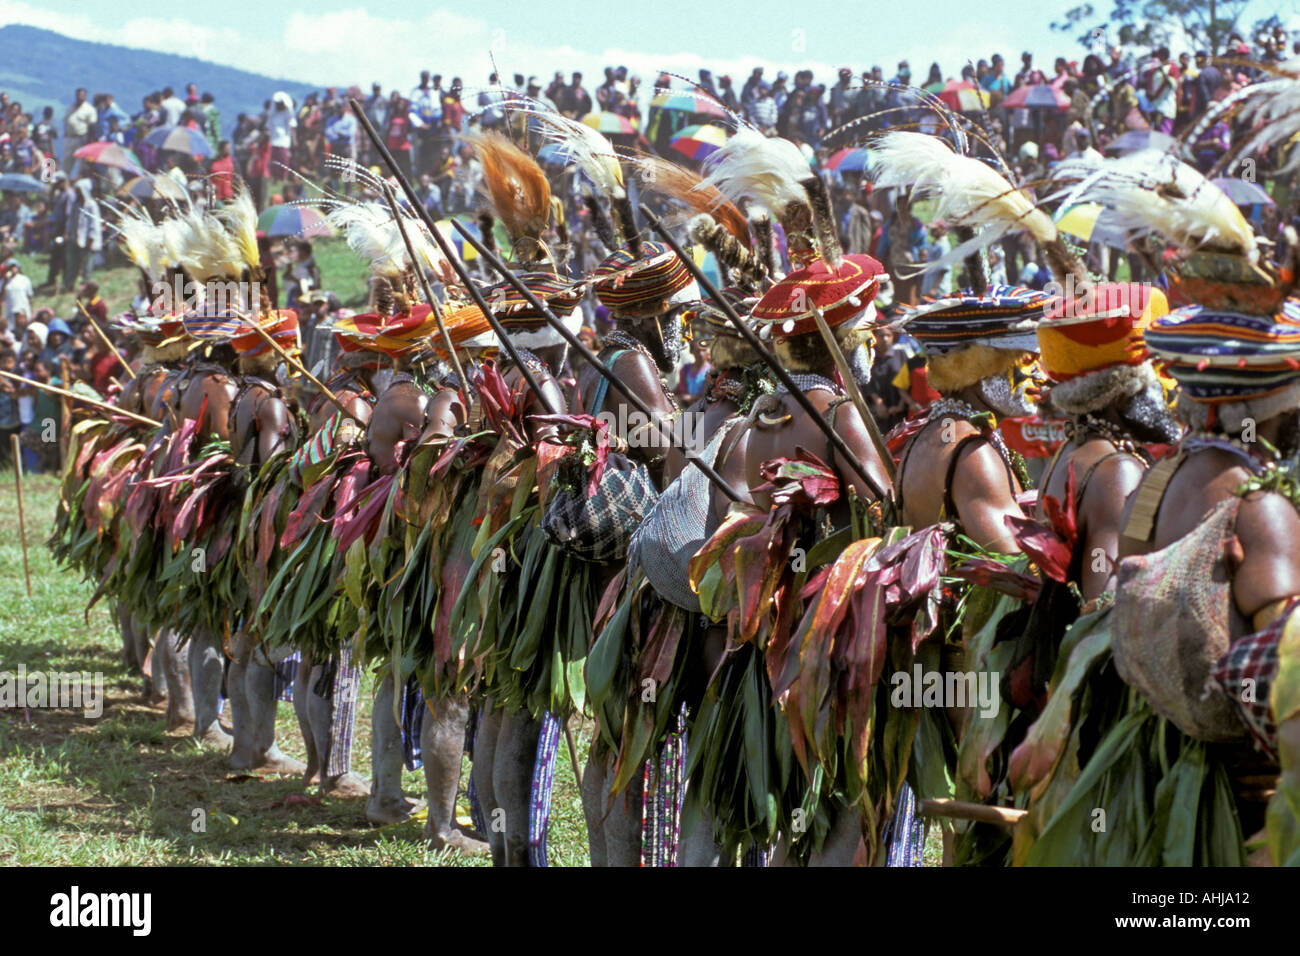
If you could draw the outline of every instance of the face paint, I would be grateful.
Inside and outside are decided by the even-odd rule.
[[[1170,407],[1166,402],[1163,384],[1157,380],[1151,382],[1146,388],[1131,397],[1127,403],[1118,411],[1119,417],[1131,435],[1141,442],[1171,444],[1179,440],[1182,430]]]
[[[1032,416],[1037,410],[1037,385],[1040,380],[1036,375],[1037,363],[1029,367],[1017,366],[1005,375],[990,376],[979,383],[979,391],[985,403],[1001,417],[1015,418]]]
[[[854,379],[860,388],[864,388],[870,383],[874,356],[873,350],[865,344],[859,344],[847,356],[849,366]]]

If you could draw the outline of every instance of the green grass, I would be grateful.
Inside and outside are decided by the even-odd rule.
[[[0,670],[85,670],[104,674],[104,712],[94,721],[73,710],[0,710],[0,865],[243,865],[262,864],[487,866],[489,861],[427,850],[418,821],[375,830],[364,820],[364,801],[325,800],[322,805],[283,802],[305,790],[298,779],[249,778],[230,772],[225,755],[205,751],[186,737],[168,736],[163,712],[142,703],[139,684],[121,663],[121,641],[104,603],[84,614],[92,588],[55,564],[42,544],[54,514],[59,486],[50,476],[32,476],[23,481],[33,597],[26,597],[12,471],[0,475]],[[582,866],[587,862],[585,829],[578,790],[562,744],[549,835],[550,860],[553,865]],[[374,681],[367,676],[355,735],[354,771],[369,778],[369,726]],[[304,749],[290,703],[280,704],[278,734],[281,747],[301,760]],[[407,796],[423,796],[422,772],[404,774]],[[589,727],[576,727],[580,761],[585,761]],[[195,832],[196,809],[206,816],[206,831]],[[466,818],[464,777],[459,816]]]

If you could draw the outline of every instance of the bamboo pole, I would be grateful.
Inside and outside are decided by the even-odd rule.
[[[18,434],[11,434],[11,446],[14,458],[15,480],[17,495],[20,534],[27,598],[31,598],[32,594],[25,526],[25,514],[22,477],[22,461],[20,440]]]
[[[866,403],[847,359],[820,309],[814,306],[813,311],[815,322],[848,392],[864,424],[891,481],[896,479],[894,460],[885,443],[878,426]]]
[[[992,806],[947,799],[919,799],[917,803],[917,812],[923,816],[932,817],[942,817],[974,821],[1009,827],[1015,826],[1029,812],[1025,810]]]
[[[445,325],[441,308],[433,293],[423,269],[417,259],[413,245],[407,232],[395,194],[390,184],[385,181],[383,185],[384,194],[406,248],[411,265],[417,276],[423,293],[433,313],[440,336],[449,355],[449,359],[460,383],[460,393],[462,401],[469,407],[469,384],[453,343]]]
[[[136,378],[135,373],[122,355],[107,336],[100,328],[79,299],[75,302],[91,327],[105,345],[109,348],[132,379]]]
[[[71,424],[71,410],[65,395],[61,400],[60,407],[61,411],[59,439],[60,465],[64,463],[69,445]],[[60,377],[64,387],[69,389],[72,383],[70,363],[67,356],[63,354],[60,358]]]
[[[330,389],[310,372],[305,367],[301,362],[295,359],[275,341],[273,337],[258,323],[255,316],[246,316],[247,322],[251,327],[286,364],[310,381],[345,417],[352,417],[352,413]]]
[[[108,413],[124,417],[142,424],[158,427],[162,424],[155,420],[85,396],[51,385],[34,381],[8,372],[0,371],[0,375],[18,382],[38,388],[61,396],[65,404],[68,400],[77,401],[99,409]]]
[[[882,501],[890,498],[889,492],[875,481],[844,440],[830,425],[771,352],[744,322],[693,260],[649,208],[642,203],[640,209],[653,230],[676,254],[706,294],[710,296],[740,334],[769,367],[793,399],[823,433],[832,446],[877,498]]]

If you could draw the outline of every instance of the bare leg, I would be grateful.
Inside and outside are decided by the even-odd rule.
[[[275,694],[275,670],[253,659],[247,663],[245,678],[246,699],[249,710],[249,720],[254,753],[253,768],[283,775],[295,775],[303,773],[307,767],[304,763],[283,753],[276,743],[276,732],[277,702]]]
[[[250,715],[246,680],[248,665],[246,657],[240,652],[246,649],[237,647],[237,656],[232,660],[227,677],[227,688],[233,739],[230,765],[232,769],[251,769],[255,761],[255,750],[253,730]]]
[[[166,677],[168,730],[192,732],[195,721],[195,710],[188,657],[190,649],[188,642],[182,647],[178,647],[181,636],[173,631],[164,631],[159,637],[155,651],[154,666],[155,674],[161,673]]]
[[[603,762],[597,758],[595,745],[593,746],[583,773],[581,796],[589,843],[589,852],[592,867],[604,867],[608,865],[608,861],[603,820],[606,807],[606,788]]]
[[[311,724],[309,696],[313,678],[313,669],[311,655],[303,650],[295,676],[293,694],[293,706],[300,730],[304,740],[307,758],[304,773],[304,784],[309,786],[320,782],[321,760],[315,735]]]
[[[522,711],[504,714],[494,757],[493,771],[495,796],[505,815],[505,866],[526,867],[529,862],[529,827],[532,779],[541,724]]]
[[[475,739],[471,772],[477,797],[487,823],[489,844],[492,853],[494,866],[506,866],[504,823],[497,812],[501,808],[497,802],[494,781],[494,766],[497,744],[500,737],[503,714],[488,701],[480,715]]]
[[[224,665],[221,649],[213,633],[201,630],[192,635],[189,642],[188,657],[194,712],[194,733],[202,742],[227,750],[232,746],[233,738],[219,723],[218,710]]]
[[[421,732],[421,749],[427,789],[428,812],[424,834],[432,849],[452,848],[461,852],[483,854],[491,851],[488,845],[465,835],[456,825],[455,808],[460,778],[466,724],[468,719],[468,700],[463,695],[435,702],[433,714],[425,710]]]
[[[641,834],[644,779],[641,773],[637,771],[624,791],[617,794],[606,793],[606,813],[603,826],[607,865],[614,867],[639,867],[641,860]],[[606,769],[605,780],[607,791],[614,778],[612,758]]]
[[[377,689],[372,719],[372,774],[371,791],[366,808],[366,819],[377,825],[399,822],[406,819],[421,806],[420,802],[406,798],[401,789],[403,758],[400,729],[393,716],[394,687],[391,673],[385,675]]]

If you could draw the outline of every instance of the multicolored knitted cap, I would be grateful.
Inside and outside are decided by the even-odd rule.
[[[1182,308],[1154,321],[1145,334],[1147,348],[1178,382],[1184,395],[1194,401],[1207,404],[1236,403],[1266,398],[1300,383],[1300,300],[1286,299],[1277,313],[1270,316],[1219,311],[1199,304]]]
[[[480,289],[484,299],[513,342],[527,348],[540,348],[565,344],[565,340],[509,281],[504,280]],[[582,314],[577,307],[583,297],[584,286],[561,278],[549,272],[520,272],[515,275],[575,336],[581,328]]]
[[[1007,351],[1037,352],[1039,347],[1036,329],[1045,312],[1057,298],[1049,293],[1018,287],[994,285],[983,296],[966,292],[930,301],[906,312],[900,324],[923,346],[925,353],[942,354],[980,345]]]
[[[762,339],[778,341],[817,332],[815,313],[820,310],[829,327],[834,328],[859,317],[875,321],[874,301],[884,270],[880,262],[870,256],[854,254],[842,256],[838,269],[833,270],[825,260],[818,259],[794,271],[772,286],[753,308],[751,315]]]
[[[1169,313],[1168,301],[1160,289],[1137,283],[1105,283],[1094,286],[1091,293],[1072,300],[1057,299],[1047,311],[1037,328],[1042,367],[1052,381],[1063,382],[1094,372],[1122,365],[1136,365],[1145,360],[1144,333],[1152,321]]]
[[[620,249],[609,255],[592,274],[593,287],[599,300],[614,312],[626,312],[696,301],[700,298],[699,289],[685,264],[668,246],[655,241],[641,242],[641,256],[636,258],[628,249]]]
[[[288,353],[295,356],[301,353],[301,344],[298,314],[292,310],[275,310],[258,316],[256,320],[261,328],[270,336],[273,341]],[[252,329],[251,323],[243,321],[230,341],[231,345],[240,356],[246,358],[262,356],[272,352],[271,347],[262,336]]]
[[[422,347],[430,336],[437,337],[436,319],[430,306],[426,304],[419,304],[408,310],[392,315],[376,313],[362,313],[334,319],[330,327],[344,352],[378,352],[395,358],[412,353]]]

